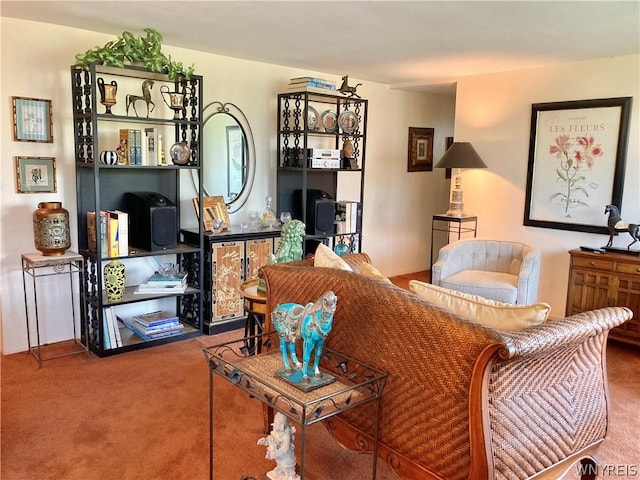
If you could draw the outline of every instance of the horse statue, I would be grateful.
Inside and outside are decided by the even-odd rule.
[[[622,220],[617,206],[610,204],[605,207],[604,213],[609,215],[607,223],[609,231],[609,240],[605,248],[607,247],[611,247],[613,242],[613,237],[619,233],[617,232],[623,232],[627,231],[629,233],[633,240],[627,247],[629,251],[631,246],[640,240],[640,225],[636,224],[628,223]]]
[[[286,374],[292,372],[289,356],[295,368],[301,368],[303,382],[309,382],[309,365],[312,353],[315,353],[312,369],[314,376],[319,377],[321,374],[318,366],[326,338],[331,330],[337,302],[337,298],[333,291],[326,291],[315,303],[310,302],[305,306],[294,303],[287,303],[276,306],[271,314],[272,322],[280,338],[280,349]],[[298,338],[302,339],[303,361],[301,365],[296,355],[296,342]]]
[[[150,113],[155,109],[155,103],[151,99],[151,89],[154,84],[154,80],[146,79],[142,84],[142,96],[130,94],[126,94],[126,113],[128,116],[129,107],[132,106],[137,117],[139,116],[136,109],[135,105],[137,101],[141,100],[145,102],[147,107],[147,119]]]
[[[359,83],[354,86],[349,86],[348,83],[348,75],[346,75],[342,77],[342,83],[338,91],[345,95],[349,95],[352,97],[356,96],[354,97],[360,98],[360,97],[356,92],[357,87],[362,85],[363,84]]]

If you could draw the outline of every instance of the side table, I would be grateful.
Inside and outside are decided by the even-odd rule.
[[[256,338],[259,340],[261,336],[264,324],[264,317],[266,313],[266,295],[258,291],[259,279],[253,279],[242,282],[240,286],[239,290],[244,299],[244,308],[247,315],[244,332],[245,336],[245,347],[250,355],[256,353]],[[258,353],[260,353],[260,343],[258,340]]]
[[[456,240],[460,240],[464,233],[473,233],[473,237],[475,238],[477,233],[477,216],[463,216],[459,217],[443,214],[437,214],[432,217],[431,245],[430,268],[430,271],[433,264],[434,254],[434,232],[446,232],[446,244],[450,243],[452,234],[457,236]]]
[[[81,319],[86,318],[82,311],[83,305],[82,298],[84,290],[84,258],[79,253],[68,251],[62,255],[56,256],[45,256],[38,252],[34,253],[22,254],[22,272],[28,347],[29,352],[37,359],[40,368],[43,361],[88,351],[86,338],[87,332],[86,325],[81,324],[79,333],[76,318],[76,304],[74,300],[73,276],[77,274],[79,296],[78,301]],[[38,305],[37,277],[67,275],[69,279],[73,332],[74,342],[82,348],[72,351],[43,358],[41,349],[40,324]],[[32,344],[29,314],[29,299],[26,279],[27,275],[31,277],[31,292],[35,322],[36,344]]]
[[[379,419],[381,394],[387,378],[386,373],[325,347],[320,362],[320,369],[336,378],[334,382],[306,392],[301,390],[275,375],[276,371],[283,368],[281,352],[274,344],[278,342],[276,332],[264,333],[262,340],[265,346],[271,345],[272,349],[256,355],[247,355],[243,350],[244,339],[237,339],[202,349],[210,370],[209,390],[210,434],[209,442],[210,466],[210,479],[214,480],[214,402],[213,387],[214,377],[221,377],[291,420],[299,424],[301,428],[301,449],[298,462],[301,480],[305,480],[306,427],[335,415],[370,402],[375,402],[375,423],[373,435],[374,442],[372,456],[372,480],[376,477]]]

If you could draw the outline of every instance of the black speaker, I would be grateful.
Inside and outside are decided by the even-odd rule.
[[[307,189],[306,232],[312,235],[317,235],[334,234],[335,201],[327,192],[316,189]],[[302,190],[294,190],[294,204],[297,210],[294,214],[295,218],[302,219]]]
[[[129,214],[129,236],[130,244],[138,248],[153,251],[175,248],[177,243],[177,214],[175,204],[163,195],[153,192],[126,192],[125,197],[126,210]]]

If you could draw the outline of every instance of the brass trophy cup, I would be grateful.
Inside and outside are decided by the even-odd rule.
[[[170,91],[168,85],[162,85],[160,89],[162,96],[163,100],[168,107],[174,111],[174,115],[173,120],[180,120],[180,113],[184,108],[184,104],[185,94],[177,91],[173,92]],[[189,86],[184,88],[190,92]],[[168,95],[169,101],[166,100]]]
[[[103,78],[98,78],[97,83],[100,93],[101,98],[100,103],[105,106],[106,109],[105,114],[112,114],[111,107],[115,105],[116,103],[117,84],[115,80],[112,80],[110,84],[105,84]]]

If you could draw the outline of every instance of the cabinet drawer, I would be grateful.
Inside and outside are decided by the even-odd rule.
[[[635,274],[640,275],[640,264],[622,263],[618,263],[616,266],[616,271],[621,273],[630,274]]]
[[[577,257],[577,256],[572,258],[572,264],[574,267],[578,267],[596,269],[600,270],[613,271],[614,269],[615,262],[611,260],[595,258]]]

